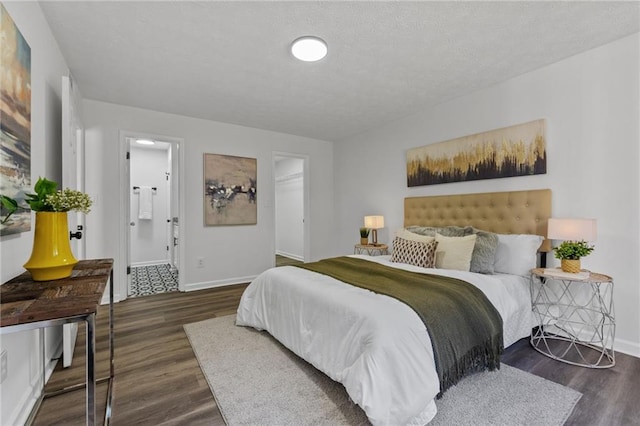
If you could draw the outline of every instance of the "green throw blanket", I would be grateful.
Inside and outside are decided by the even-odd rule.
[[[411,307],[423,321],[431,337],[436,367],[440,382],[440,398],[441,394],[469,373],[500,368],[500,356],[503,351],[502,319],[498,312],[481,290],[466,282],[458,279],[436,275],[415,273],[389,267],[362,259],[347,257],[338,257],[295,266],[330,276],[346,283],[395,298]]]

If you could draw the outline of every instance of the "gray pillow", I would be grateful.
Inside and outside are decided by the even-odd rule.
[[[433,227],[410,226],[405,229],[411,232],[422,235],[431,236],[435,237],[436,232],[437,233],[443,236],[452,237],[460,237],[471,234],[471,227],[466,228],[455,226]]]
[[[485,274],[494,274],[494,269],[495,257],[499,242],[497,234],[491,232],[479,230],[471,227],[466,228],[468,234],[476,234],[477,237],[472,255],[470,267],[470,271]]]

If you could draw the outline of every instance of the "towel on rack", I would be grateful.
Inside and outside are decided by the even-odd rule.
[[[153,218],[153,204],[152,200],[153,192],[152,188],[147,186],[141,186],[139,193],[139,219],[145,219],[149,220]]]

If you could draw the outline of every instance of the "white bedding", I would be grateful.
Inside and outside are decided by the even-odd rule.
[[[244,292],[237,313],[236,324],[267,331],[288,348],[333,379],[343,384],[351,399],[361,407],[373,425],[425,425],[436,415],[435,397],[439,391],[439,382],[435,367],[430,339],[425,327],[418,315],[409,307],[396,299],[346,284],[331,277],[295,267],[277,267],[264,272],[253,281]],[[498,310],[503,319],[505,347],[530,334],[532,322],[528,278],[504,274],[488,275],[449,270],[430,269],[390,262],[390,256],[372,257],[359,254],[355,257],[410,271],[444,275],[464,280],[481,289]]]

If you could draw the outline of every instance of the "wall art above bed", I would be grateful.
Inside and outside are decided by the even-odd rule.
[[[257,223],[257,159],[251,158],[204,153],[204,226],[229,225],[252,225]]]
[[[457,138],[408,150],[407,155],[407,182],[409,187],[455,182],[541,174],[546,174],[546,124],[544,118],[526,123]]]

